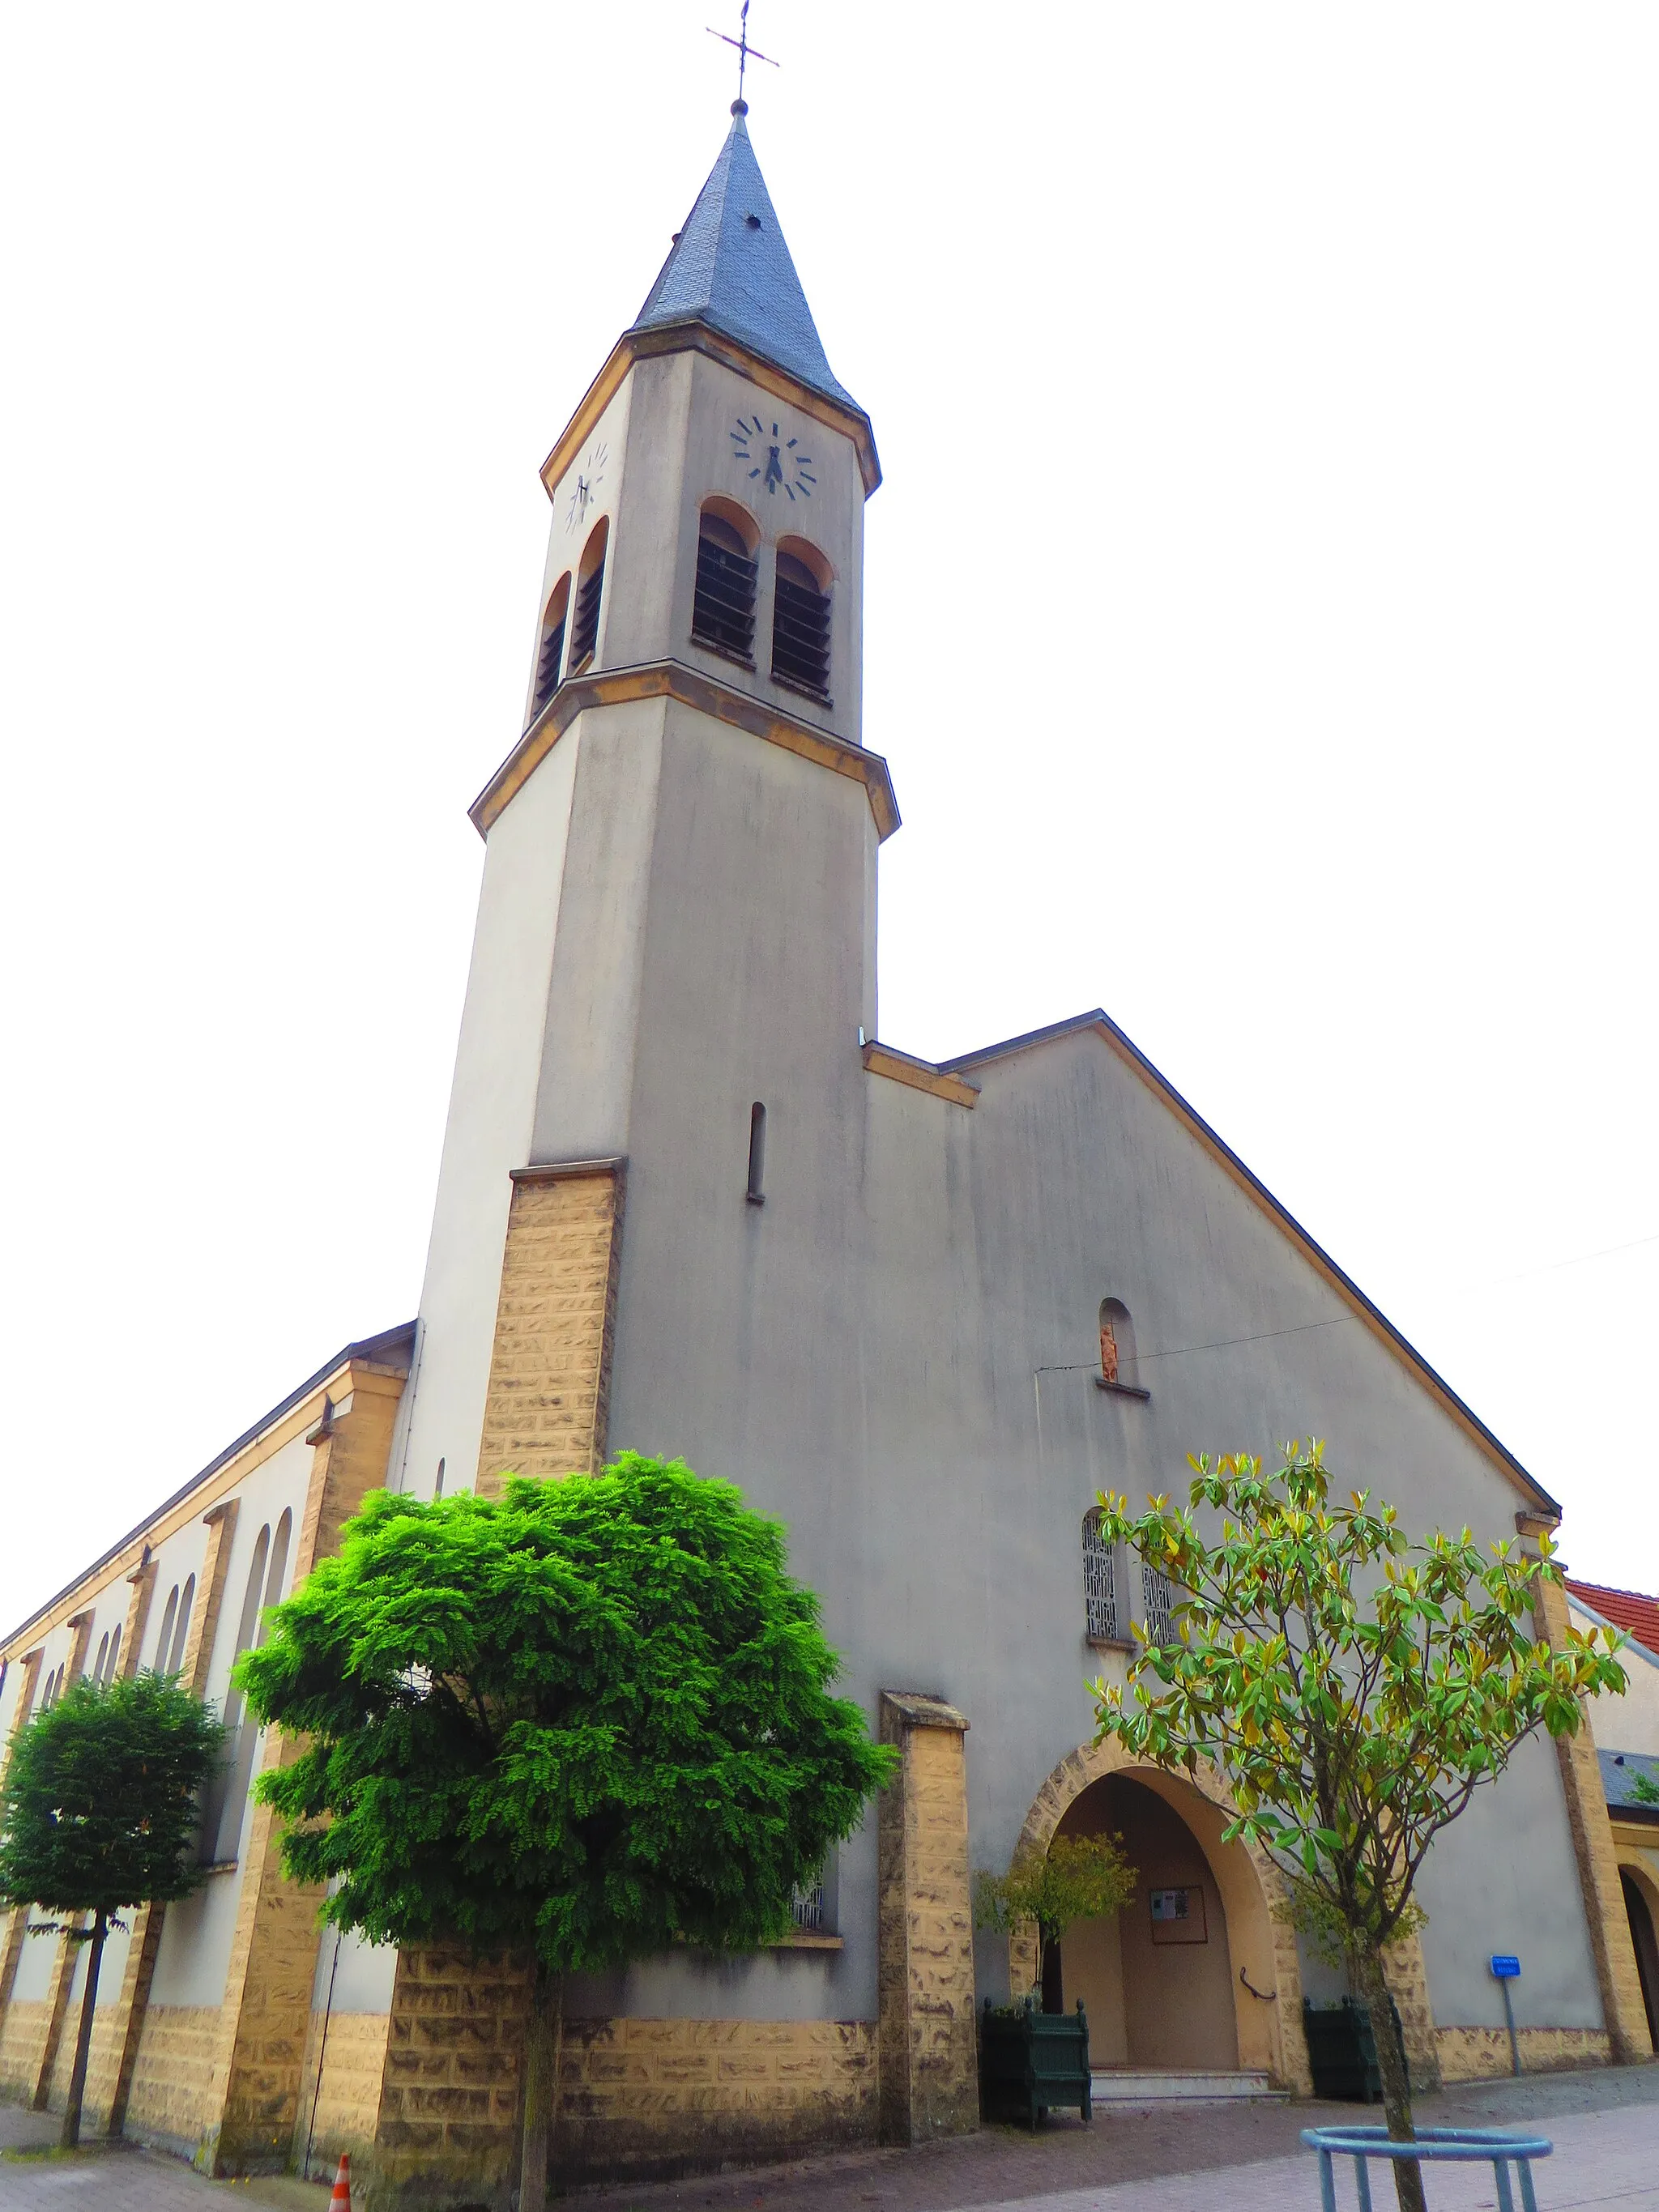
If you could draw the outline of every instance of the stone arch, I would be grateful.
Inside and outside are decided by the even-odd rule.
[[[1638,1850],[1616,1842],[1615,1852],[1622,1893],[1626,1884],[1634,1892],[1649,1917],[1645,1943],[1626,1897],[1623,1898],[1631,1922],[1631,1936],[1650,2037],[1656,2051],[1659,2051],[1659,1881],[1655,1879],[1651,1857]]]
[[[1312,2092],[1302,2018],[1302,1987],[1294,1930],[1273,1910],[1285,1893],[1283,1876],[1261,1848],[1243,1842],[1221,1843],[1222,1829],[1236,1811],[1218,1770],[1203,1760],[1189,1779],[1144,1763],[1113,1740],[1078,1747],[1055,1767],[1034,1800],[1014,1850],[1013,1863],[1045,1854],[1063,1817],[1085,1790],[1109,1775],[1127,1775],[1154,1791],[1184,1820],[1203,1851],[1221,1895],[1237,1967],[1233,1992],[1240,2066],[1245,2070],[1266,2070],[1278,2082],[1306,2094]],[[1010,1936],[1010,1988],[1016,1990],[1035,1985],[1038,1967],[1036,1932],[1028,1923]]]

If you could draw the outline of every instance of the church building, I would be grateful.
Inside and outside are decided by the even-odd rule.
[[[1166,1620],[1171,1591],[1099,1540],[1096,1493],[1179,1491],[1189,1452],[1322,1436],[1333,1468],[1396,1504],[1407,1528],[1534,1540],[1559,1520],[1553,1499],[1100,1010],[933,1064],[883,1036],[877,1005],[878,863],[900,819],[889,767],[861,737],[862,518],[881,474],[871,419],[830,369],[738,104],[725,145],[640,311],[580,398],[542,471],[552,516],[520,732],[471,810],[487,851],[424,1287],[415,1322],[346,1346],[1,1644],[0,1740],[80,1675],[166,1668],[223,1710],[232,1753],[203,1818],[204,1887],[184,1905],[143,1909],[106,1954],[93,2048],[88,2124],[178,2150],[214,2173],[331,2162],[344,2148],[384,2205],[505,2204],[514,2155],[525,1975],[514,1960],[376,1948],[318,1930],[318,1895],[287,1881],[251,1778],[285,1747],[250,1724],[228,1680],[234,1660],[377,1485],[422,1497],[597,1469],[618,1448],[682,1457],[787,1524],[793,1571],[817,1592],[848,1693],[902,1755],[899,1775],[798,1908],[791,1940],[750,1957],[675,1954],[568,1990],[553,2166],[562,2178],[659,2173],[843,2142],[912,2142],[976,2126],[975,2008],[1033,1986],[1031,1948],[973,1929],[971,1877],[1063,1834],[1121,1832],[1139,1887],[1121,1913],[1066,1934],[1059,1996],[1085,2002],[1103,2093],[1151,2072],[1223,2089],[1310,2087],[1302,2003],[1341,1990],[1274,1911],[1280,1884],[1261,1855],[1223,1838],[1226,1794],[1212,1771],[1179,1780],[1094,1744],[1091,1679],[1123,1680],[1133,1622]],[[1651,2044],[1591,1731],[1568,1745],[1533,1739],[1433,1849],[1420,1887],[1428,1926],[1394,1955],[1393,1979],[1418,2081],[1509,2070],[1496,1953],[1519,1955],[1515,2012],[1528,2068],[1647,2057]],[[62,2103],[85,1954],[17,1912],[0,1926],[0,2084],[40,2106]]]

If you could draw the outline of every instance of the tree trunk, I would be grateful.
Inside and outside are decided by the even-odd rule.
[[[1415,2141],[1408,2075],[1379,1951],[1370,1950],[1360,1960],[1361,1977],[1382,2083],[1386,2125],[1390,2139],[1407,2142]],[[1420,2166],[1415,2160],[1395,2161],[1394,2171],[1400,2212],[1426,2212]]]
[[[538,1956],[532,1969],[530,2012],[525,2040],[524,2126],[520,2172],[520,2212],[545,2212],[550,2148],[556,2117],[557,2076],[562,2025],[562,1975],[553,1973]]]
[[[102,1954],[107,1933],[107,1915],[100,1906],[94,1913],[85,1985],[70,2079],[60,2136],[60,2146],[67,2150],[78,2147],[84,2094]]]

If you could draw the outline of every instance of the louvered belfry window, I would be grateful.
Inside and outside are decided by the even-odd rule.
[[[1097,1506],[1084,1517],[1082,1534],[1085,1607],[1085,1635],[1091,1642],[1115,1643],[1123,1640],[1119,1623],[1115,1560],[1112,1548],[1101,1536],[1101,1510]]]
[[[775,680],[827,698],[830,668],[830,599],[804,561],[781,550],[777,557],[771,672]]]
[[[544,620],[543,635],[538,656],[532,704],[532,715],[539,713],[557,688],[561,672],[569,598],[569,580],[568,575],[555,593]]]
[[[752,666],[758,561],[750,559],[742,537],[733,526],[715,514],[701,517],[691,631],[693,640]]]
[[[573,672],[590,659],[596,647],[605,568],[603,555],[596,567],[583,580],[578,591],[571,647],[570,664]]]
[[[572,677],[579,672],[596,651],[608,544],[608,519],[600,519],[588,536],[580,566],[566,674]]]

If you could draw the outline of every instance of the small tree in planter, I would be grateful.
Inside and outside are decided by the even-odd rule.
[[[1113,1838],[1055,1836],[1044,1856],[1018,1860],[1006,1875],[980,1869],[975,1880],[975,1924],[1008,1933],[1023,1923],[1036,1923],[1039,1936],[1039,1989],[1051,1954],[1058,1949],[1066,1929],[1078,1921],[1114,1915],[1135,1893],[1136,1876]]]
[[[203,1878],[192,1850],[202,1790],[222,1748],[222,1730],[211,1711],[169,1679],[149,1673],[102,1685],[82,1679],[29,1721],[15,1740],[0,1809],[0,1904],[27,1910],[33,1904],[70,1919],[35,1924],[30,1934],[64,1934],[90,1949],[60,2142],[66,2149],[77,2144],[102,1958],[108,1934],[121,1913],[145,1903],[176,1901],[190,1893]]]
[[[1157,1498],[1135,1519],[1121,1497],[1102,1496],[1102,1540],[1124,1542],[1184,1591],[1175,1641],[1142,1644],[1131,1665],[1128,1693],[1096,1683],[1098,1734],[1170,1770],[1213,1761],[1239,1809],[1224,1832],[1261,1845],[1288,1875],[1299,1917],[1337,1935],[1367,2002],[1391,2137],[1413,2140],[1409,2087],[1391,2015],[1382,1953],[1421,1920],[1413,1886],[1429,1846],[1537,1727],[1559,1736],[1577,1732],[1583,1696],[1625,1688],[1616,1632],[1570,1632],[1559,1650],[1535,1636],[1534,1605],[1540,1582],[1561,1580],[1547,1537],[1536,1559],[1501,1541],[1486,1556],[1468,1532],[1408,1543],[1392,1506],[1373,1505],[1365,1492],[1333,1506],[1321,1445],[1289,1445],[1274,1474],[1249,1455],[1194,1458],[1188,1509]],[[1423,2184],[1415,2161],[1394,2166],[1401,2212],[1423,2212]],[[1218,1539],[1208,1540],[1192,1517],[1199,1507],[1222,1516]]]
[[[480,1952],[514,1948],[532,1956],[532,2008],[526,2046],[520,2212],[544,2212],[565,1977],[660,1954],[678,1941],[719,1951],[750,1949],[786,1932],[793,1891],[816,1880],[830,1847],[855,1828],[897,1755],[871,1742],[860,1707],[829,1693],[839,1662],[820,1632],[817,1600],[788,1577],[782,1529],[745,1508],[738,1491],[674,1464],[624,1454],[600,1476],[508,1480],[498,1501],[463,1494],[430,1504],[377,1492],[344,1531],[341,1546],[272,1616],[268,1642],[242,1657],[237,1675],[256,1714],[304,1740],[294,1763],[261,1777],[258,1794],[284,1817],[283,1863],[296,1879],[334,1885],[324,1917],[384,1943],[453,1938]]]

